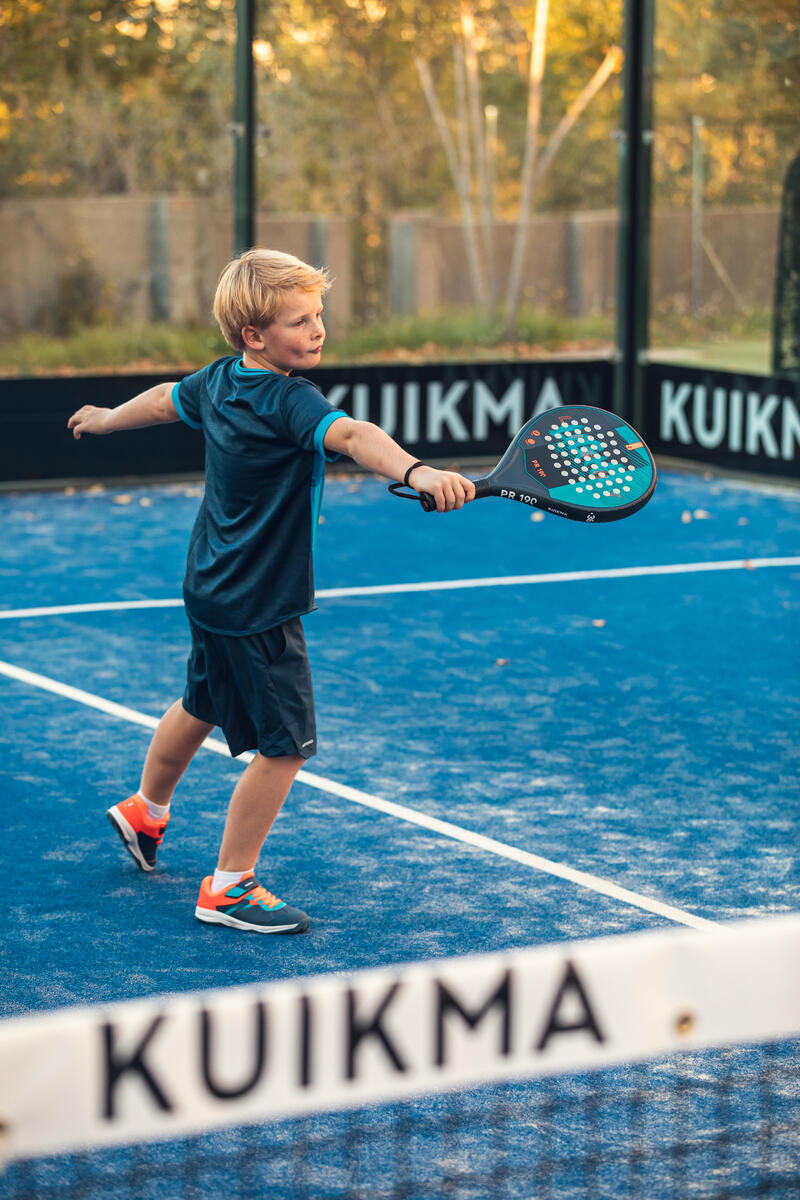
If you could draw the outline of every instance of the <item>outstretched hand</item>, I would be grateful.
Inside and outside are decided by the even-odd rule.
[[[108,419],[112,410],[87,405],[76,411],[70,418],[68,422],[68,428],[72,430],[75,439],[79,440],[83,433],[100,435],[109,433]]]
[[[475,498],[475,486],[473,481],[456,472],[439,470],[426,465],[422,465],[413,469],[409,474],[408,484],[420,493],[425,492],[433,497],[438,512],[445,512],[460,508]]]

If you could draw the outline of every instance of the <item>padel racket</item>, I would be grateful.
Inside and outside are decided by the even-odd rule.
[[[496,467],[488,475],[475,480],[476,500],[492,496],[521,502],[558,516],[589,523],[613,521],[632,515],[646,504],[655,490],[657,476],[654,459],[645,443],[627,422],[612,413],[595,407],[574,405],[537,414],[523,426]],[[391,484],[388,489],[399,498],[419,500],[426,512],[436,510],[433,496],[404,489],[402,484]]]

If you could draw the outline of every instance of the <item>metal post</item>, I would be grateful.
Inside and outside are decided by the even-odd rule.
[[[490,216],[494,221],[496,213],[497,159],[498,113],[498,108],[493,105],[486,105],[484,109],[486,158],[487,164],[487,190],[490,206]]]
[[[485,231],[485,246],[488,296],[491,313],[494,317],[497,303],[496,234],[497,153],[498,119],[498,107],[487,104],[484,108],[484,133],[486,168],[486,194],[488,211],[484,213]]]
[[[699,315],[702,305],[703,231],[704,150],[701,132],[705,123],[702,117],[692,116],[692,190],[691,213],[691,309],[693,317]]]
[[[234,135],[235,140],[234,189],[234,234],[235,252],[240,253],[254,245],[255,237],[255,85],[252,47],[255,33],[255,0],[236,0],[237,30],[235,69],[236,82]]]
[[[620,196],[618,237],[617,338],[618,360],[615,376],[615,408],[622,415],[627,415],[638,426],[643,425],[644,403],[642,384],[642,362],[648,343],[652,143],[654,0],[625,0],[625,50],[623,120],[620,138]]]

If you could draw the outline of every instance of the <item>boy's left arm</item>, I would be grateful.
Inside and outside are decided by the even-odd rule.
[[[326,449],[336,453],[343,453],[368,470],[401,482],[408,470],[416,460],[384,431],[372,423],[343,416],[333,421],[324,434],[323,443]],[[437,511],[442,512],[460,508],[475,497],[474,482],[454,471],[442,471],[426,465],[420,465],[410,472],[408,483],[417,491],[431,493],[436,503]]]
[[[86,405],[75,412],[68,421],[68,427],[77,441],[83,433],[99,435],[179,421],[180,417],[172,400],[173,382],[156,385],[116,408],[109,409]]]

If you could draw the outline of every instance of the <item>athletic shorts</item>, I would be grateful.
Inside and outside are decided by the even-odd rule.
[[[316,753],[316,726],[311,676],[302,624],[299,616],[259,634],[236,636],[216,634],[197,625],[190,619],[192,648],[187,667],[187,684],[183,699],[183,708],[198,719],[221,728],[232,756],[255,750],[268,757],[299,755],[306,759]]]

